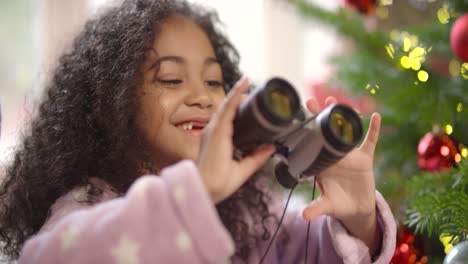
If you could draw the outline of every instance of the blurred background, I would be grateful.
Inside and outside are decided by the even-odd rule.
[[[443,263],[456,263],[457,259],[462,259],[462,263],[468,263],[468,168],[468,142],[468,1],[464,0],[275,0],[244,0],[230,1],[208,0],[190,0],[217,10],[225,26],[225,30],[241,54],[241,70],[257,84],[273,76],[281,76],[291,81],[299,91],[303,100],[314,95],[321,103],[329,94],[358,110],[366,122],[373,111],[379,111],[383,117],[382,133],[377,151],[376,164],[377,186],[391,206],[399,226],[398,242],[392,263]],[[23,129],[41,97],[42,89],[58,57],[70,44],[74,36],[88,18],[109,4],[115,4],[114,0],[0,0],[0,98],[2,116],[0,146],[0,168],[9,162]],[[310,190],[305,187],[298,192],[307,195]]]
[[[56,59],[67,46],[88,17],[94,15],[99,9],[115,2],[115,0],[19,0],[15,1],[0,1],[1,22],[0,27],[1,48],[0,73],[0,97],[3,115],[2,134],[0,144],[0,161],[4,162],[9,156],[16,141],[25,118],[29,115],[34,102],[40,97],[41,90]],[[284,3],[259,0],[220,1],[212,0],[193,1],[217,10],[225,25],[225,30],[242,55],[241,68],[253,81],[260,82],[274,75],[279,75],[288,79],[306,96],[305,84],[307,80],[323,78],[330,72],[326,62],[328,55],[339,49],[341,45],[333,32],[319,25],[305,25],[293,7]],[[335,9],[340,5],[340,1],[315,1],[329,9]]]

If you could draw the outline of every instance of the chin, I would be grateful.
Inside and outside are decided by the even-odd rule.
[[[190,160],[194,160],[194,161],[198,159],[199,153],[199,147],[193,147],[188,150],[182,155],[181,160],[185,160],[186,159]]]

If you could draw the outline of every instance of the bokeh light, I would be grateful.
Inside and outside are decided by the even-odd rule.
[[[427,72],[423,70],[422,70],[418,72],[417,77],[418,75],[418,80],[422,82],[427,82],[428,78],[429,80],[429,76],[428,72]]]
[[[449,124],[448,123],[445,127],[445,130],[446,134],[451,135],[453,132],[453,127]]]

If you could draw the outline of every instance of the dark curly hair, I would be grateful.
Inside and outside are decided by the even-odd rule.
[[[103,13],[87,22],[83,30],[75,39],[72,46],[60,59],[57,67],[46,88],[46,94],[25,134],[12,162],[7,169],[5,178],[0,188],[0,227],[1,251],[11,260],[17,259],[25,241],[40,230],[51,212],[51,207],[56,200],[76,187],[85,187],[87,191],[87,203],[94,204],[102,190],[89,179],[96,177],[108,182],[116,193],[123,196],[134,180],[149,170],[155,173],[148,149],[135,123],[137,107],[137,91],[143,85],[143,66],[161,25],[169,16],[180,15],[190,19],[204,30],[208,36],[223,70],[226,92],[240,77],[238,53],[219,28],[219,19],[215,12],[178,0],[126,0],[121,5],[110,7]],[[220,217],[236,243],[236,257],[247,259],[254,243],[271,237],[263,221],[271,216],[267,204],[271,198],[258,185],[258,177],[249,181],[235,194],[217,206]],[[245,219],[252,219],[257,228],[251,228]]]

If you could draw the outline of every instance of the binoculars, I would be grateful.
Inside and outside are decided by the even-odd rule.
[[[340,104],[331,105],[316,115],[312,115],[308,110],[302,107],[298,94],[292,85],[287,81],[281,78],[272,78],[263,85],[258,87],[249,94],[246,100],[241,104],[234,120],[233,142],[234,146],[234,159],[240,159],[247,155],[261,144],[273,144],[277,147],[275,152],[265,165],[272,169],[278,182],[286,188],[292,188],[298,184],[309,179],[338,161],[354,148],[362,140],[363,132],[362,121],[357,113],[350,107]]]

